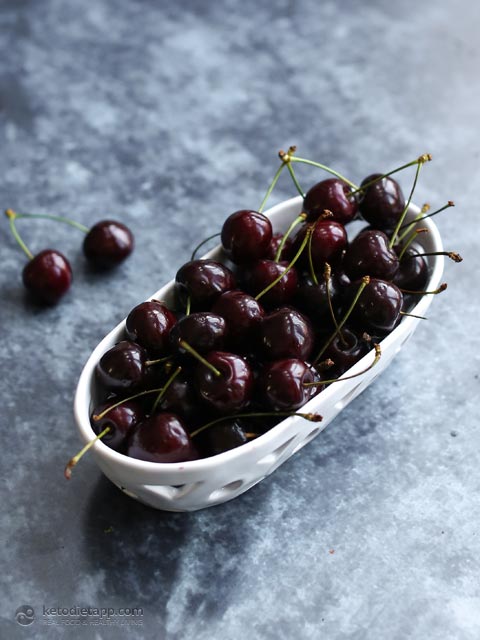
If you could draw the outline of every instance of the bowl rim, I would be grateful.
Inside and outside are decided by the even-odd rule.
[[[284,419],[263,434],[239,447],[205,458],[175,463],[164,463],[139,460],[113,450],[98,439],[91,449],[108,464],[143,473],[155,472],[159,475],[179,471],[196,473],[205,472],[218,466],[219,463],[226,463],[246,455],[258,447],[259,440],[266,445],[288,429],[293,420],[297,420],[298,416],[291,416]],[[125,317],[97,344],[84,365],[77,384],[73,406],[75,421],[82,440],[86,444],[97,436],[90,425],[90,404],[91,398],[90,387],[95,367],[114,333],[119,332],[125,327]],[[408,333],[419,320],[408,316],[403,318],[402,322],[381,341],[382,351],[387,350],[390,344],[394,342],[403,334]],[[342,382],[342,376],[338,383],[330,385],[298,410],[303,413],[314,412],[312,405],[320,400],[325,404]],[[434,256],[434,260],[429,260],[431,271],[429,286],[435,288],[439,286],[444,266],[444,256]],[[428,228],[428,239],[435,247],[436,252],[443,250],[440,232],[432,219],[424,219],[421,226]],[[278,203],[263,213],[269,217],[279,213],[283,209],[300,205],[303,200],[300,195]],[[349,376],[364,369],[367,361],[372,352],[370,351],[342,375]],[[420,316],[431,302],[424,295],[411,311]],[[409,210],[409,218],[420,214],[420,207],[410,203]],[[165,288],[171,286],[174,279],[163,285],[160,289],[147,299],[153,299]],[[218,245],[199,259],[209,258],[220,250]],[[317,423],[321,427],[321,422]]]

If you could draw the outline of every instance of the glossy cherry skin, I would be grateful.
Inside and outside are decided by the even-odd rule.
[[[351,243],[344,257],[342,267],[351,279],[355,280],[367,275],[373,278],[379,278],[385,280],[389,280],[393,279],[399,268],[399,262],[398,257],[394,250],[389,247],[389,240],[384,232],[377,230],[366,230],[360,232]]]
[[[322,274],[325,263],[326,262],[333,266],[338,261],[347,245],[347,234],[344,225],[330,219],[318,221],[315,225],[312,233],[311,242],[311,250],[312,262],[315,270]],[[305,224],[297,234],[294,240],[293,252],[299,250],[308,228]],[[299,260],[300,264],[307,270],[310,266],[309,259],[309,245],[307,244]]]
[[[395,284],[379,279],[372,278],[361,294],[351,314],[350,319],[360,331],[365,331],[372,335],[381,335],[390,332],[396,325],[399,319],[402,308],[403,298],[401,291]],[[352,302],[360,285],[359,281],[351,284],[347,291],[347,306]]]
[[[275,260],[277,252],[285,234],[277,233],[272,236],[272,238],[269,247],[264,257],[269,260]],[[289,261],[293,257],[292,254],[293,241],[289,236],[285,241],[280,257],[280,261]]]
[[[335,364],[326,371],[329,378],[339,377],[349,369],[369,351],[368,343],[364,340],[357,337],[355,333],[345,327],[341,330],[343,341],[338,335],[334,338],[321,357],[324,359],[330,358]]]
[[[151,462],[168,463],[181,462],[196,459],[198,455],[184,424],[177,415],[167,412],[160,412],[149,417],[135,427],[128,441],[127,455],[134,458]]]
[[[148,350],[150,354],[159,356],[164,354],[168,351],[169,345],[169,333],[177,321],[175,314],[159,301],[154,300],[141,303],[132,310],[127,317],[126,322],[126,334],[129,340],[136,342]]]
[[[296,358],[302,360],[307,360],[312,351],[314,343],[314,334],[310,322],[298,311],[290,307],[283,307],[272,312],[264,317],[259,327],[259,349],[263,358],[270,361],[288,358]]]
[[[106,269],[112,268],[122,262],[132,253],[134,246],[134,238],[132,232],[123,224],[119,222],[111,220],[105,220],[97,223],[92,227],[85,237],[83,245],[83,250],[84,254],[90,263],[97,268]]]
[[[207,416],[200,405],[193,382],[193,372],[187,369],[182,371],[171,383],[166,391],[160,404],[160,408],[164,411],[173,413],[185,420],[190,429],[193,425],[201,424],[206,421]]]
[[[129,435],[135,426],[140,422],[145,419],[145,414],[144,410],[140,404],[134,401],[128,401],[112,409],[104,416],[98,420],[93,419],[95,415],[99,415],[115,402],[108,402],[96,407],[91,416],[91,424],[94,431],[98,436],[106,427],[110,427],[110,431],[106,435],[102,437],[102,441],[111,448],[118,451],[122,449]]]
[[[230,269],[218,262],[211,260],[193,260],[183,265],[176,274],[175,285],[175,290],[178,301],[183,308],[185,308],[190,297],[191,303],[191,309],[195,311],[200,311],[209,310],[216,299],[223,293],[236,288],[235,278]]]
[[[57,303],[70,287],[72,279],[72,271],[68,260],[59,252],[51,249],[47,249],[39,253],[25,265],[22,276],[24,285],[26,288],[38,302],[45,304],[53,305]]]
[[[394,229],[404,209],[405,203],[405,199],[399,184],[392,177],[384,177],[368,187],[360,195],[359,209],[363,218],[371,224],[374,228],[382,230]],[[383,174],[371,174],[362,181],[362,186],[381,176]]]
[[[248,442],[245,426],[240,420],[231,419],[207,428],[203,434],[203,448],[206,455],[211,456],[216,455],[235,448]]]
[[[148,367],[146,366],[147,354],[146,350],[138,344],[125,340],[118,343],[106,352],[101,358],[96,367],[96,372],[97,378],[107,389],[117,392],[123,392],[137,390],[145,383],[148,372]]]
[[[173,352],[184,354],[188,352],[180,345],[181,340],[186,342],[197,351],[202,354],[223,348],[226,339],[227,325],[223,317],[217,314],[210,312],[195,312],[179,320],[172,329],[170,333],[170,344]]]
[[[269,248],[272,237],[272,226],[270,220],[263,214],[255,211],[245,210],[241,210],[230,215],[226,220],[223,225],[221,233],[221,241],[225,252],[232,261],[237,264],[243,264],[252,262],[265,256]]]
[[[323,325],[331,326],[333,322],[328,302],[326,282],[322,276],[319,276],[317,285],[310,274],[303,274],[300,279],[295,300],[296,306],[310,318],[319,329],[323,328]],[[333,310],[336,315],[339,313],[339,307],[341,300],[341,288],[336,277],[332,276],[329,283],[330,296]]]
[[[228,343],[234,351],[245,352],[249,350],[250,344],[254,339],[261,321],[265,313],[261,304],[248,294],[239,290],[232,290],[223,294],[217,299],[212,308],[212,312],[224,318],[228,327]],[[213,347],[215,350],[220,347]]]
[[[294,266],[287,271],[288,264],[284,262],[277,263],[273,261],[262,259],[251,265],[244,273],[246,290],[253,296],[257,296],[261,292],[282,274],[285,274],[276,285],[260,298],[262,306],[270,308],[286,304],[292,300],[296,291],[298,280],[298,275]]]
[[[401,289],[407,289],[413,291],[422,291],[427,284],[429,275],[427,262],[423,256],[419,256],[416,249],[408,248],[400,261],[399,269],[394,277],[393,282]]]
[[[303,384],[318,381],[320,378],[314,368],[303,361],[298,359],[281,359],[265,366],[258,380],[259,394],[265,406],[274,411],[295,411],[301,407],[319,391],[320,386],[307,387]]]
[[[314,185],[307,193],[304,200],[304,210],[308,215],[308,221],[315,221],[326,209],[333,213],[333,220],[340,223],[345,224],[350,221],[356,216],[358,208],[358,204],[355,197],[348,197],[352,190],[350,186],[345,182],[337,178],[329,178]]]
[[[198,395],[206,406],[222,414],[227,414],[244,409],[249,405],[253,388],[253,375],[250,367],[245,359],[235,354],[217,351],[213,351],[206,356],[206,360],[218,370],[221,375],[217,375],[202,363],[197,364],[194,374],[194,380]]]

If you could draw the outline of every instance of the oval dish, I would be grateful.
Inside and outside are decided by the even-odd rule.
[[[301,411],[320,413],[324,421],[315,424],[298,417],[287,418],[259,437],[239,447],[208,458],[181,463],[151,463],[128,457],[113,450],[98,440],[92,449],[95,460],[104,474],[126,494],[154,508],[171,511],[192,511],[219,504],[236,497],[258,483],[319,434],[335,417],[346,406],[364,390],[389,364],[418,326],[419,319],[405,316],[399,326],[381,342],[382,356],[376,366],[362,376],[332,384],[302,407]],[[108,334],[96,347],[85,365],[80,377],[74,401],[74,415],[83,443],[91,441],[95,436],[90,424],[90,413],[95,402],[95,367],[102,354],[122,338],[125,324],[124,320]],[[265,213],[271,219],[275,232],[282,232],[301,210],[302,198],[296,197],[275,206]],[[420,226],[428,228],[429,233],[421,235],[418,243],[426,252],[442,251],[442,242],[436,225],[429,219],[424,219]],[[429,290],[437,289],[441,281],[444,265],[444,256],[431,256],[427,258],[430,272]],[[169,305],[173,303],[173,280],[150,297],[163,300]],[[373,358],[371,351],[343,375],[352,375],[367,367]],[[423,316],[434,297],[426,295],[421,298],[411,313]],[[202,257],[222,260],[222,249],[218,247]],[[420,211],[418,207],[410,205],[407,221],[412,220]]]

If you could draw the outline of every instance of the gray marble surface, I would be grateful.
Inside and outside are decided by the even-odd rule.
[[[181,639],[476,640],[480,637],[479,436],[478,244],[480,55],[478,6],[470,0],[332,2],[247,0],[243,2],[100,0],[84,3],[69,0],[2,0],[0,7],[0,164],[2,207],[67,214],[88,225],[103,217],[120,217],[134,230],[138,249],[118,271],[101,277],[85,269],[76,231],[47,223],[21,224],[25,239],[34,251],[52,245],[69,255],[75,274],[73,289],[58,307],[41,310],[28,303],[19,280],[24,261],[4,222],[0,228],[1,259],[2,399],[1,638],[132,638]],[[464,264],[446,266],[447,292],[434,300],[429,318],[387,372],[312,443],[249,493],[223,506],[191,514],[159,513],[129,499],[103,478],[92,459],[84,459],[69,484],[63,478],[63,464],[80,447],[72,416],[72,398],[82,365],[100,338],[136,304],[169,279],[197,241],[217,229],[225,216],[240,207],[257,207],[277,166],[276,150],[296,142],[303,155],[325,161],[358,181],[373,171],[390,169],[428,150],[435,158],[422,172],[415,200],[438,206],[453,198],[458,206],[437,220],[447,246],[464,254]],[[45,626],[44,607],[143,607],[143,626]],[[14,613],[21,604],[33,606],[36,620],[28,627],[17,624]],[[286,176],[274,195],[277,201],[295,193]],[[320,178],[314,170],[299,173],[305,186]],[[400,180],[407,191],[412,177],[405,173]]]

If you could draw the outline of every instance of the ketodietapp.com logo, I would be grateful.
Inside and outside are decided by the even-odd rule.
[[[22,605],[17,608],[15,614],[15,618],[19,625],[26,626],[31,624],[34,622],[35,616],[34,610],[32,606],[28,605]]]
[[[68,607],[48,607],[43,605],[41,618],[37,620],[44,625],[62,625],[66,626],[91,625],[117,625],[122,626],[143,624],[143,608],[139,607],[122,607],[118,608],[108,607],[81,607],[76,605]],[[32,605],[20,605],[15,612],[15,618],[18,624],[24,626],[32,624],[35,619],[35,613]]]

